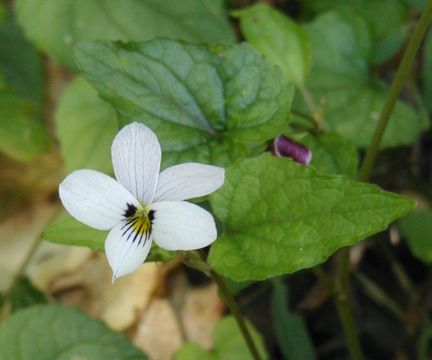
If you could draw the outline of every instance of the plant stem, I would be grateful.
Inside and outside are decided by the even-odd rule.
[[[363,288],[366,295],[377,304],[385,308],[395,317],[404,324],[406,321],[406,316],[404,310],[380,287],[376,283],[363,274],[359,273],[355,277]]]
[[[326,274],[322,268],[318,265],[310,269],[315,276],[321,283],[325,288],[329,294],[331,296],[335,295],[334,288],[334,286],[332,278]]]
[[[224,301],[230,310],[234,317],[245,340],[245,341],[254,360],[261,360],[261,357],[249,330],[236,302],[231,292],[222,277],[210,267],[206,260],[206,253],[202,250],[198,250],[194,251],[187,251],[185,264],[202,272],[213,279],[217,285],[221,294],[222,294]]]
[[[321,118],[320,113],[318,109],[312,96],[304,85],[300,85],[298,88],[300,91],[302,95],[306,105],[311,115],[311,117],[310,117],[314,124],[314,128],[318,131],[321,127],[320,118]]]
[[[429,0],[412,34],[402,59],[390,88],[389,92],[382,110],[380,114],[379,120],[369,146],[364,160],[361,167],[359,177],[361,181],[368,181],[374,163],[385,131],[389,121],[391,113],[404,84],[408,77],[416,54],[425,35],[432,21],[432,0]]]
[[[348,349],[350,354],[350,358],[354,360],[361,360],[364,358],[360,344],[357,330],[355,322],[352,314],[352,310],[350,306],[351,302],[350,299],[342,294],[342,291],[339,291],[335,298],[335,303],[338,314],[341,321],[342,326],[346,339]]]
[[[291,109],[291,113],[302,118],[307,120],[312,123],[311,124],[315,126],[315,119],[310,115],[306,113],[299,110],[293,109]]]
[[[347,347],[350,354],[350,358],[354,360],[363,360],[363,355],[358,336],[357,330],[350,306],[351,302],[350,292],[348,286],[348,278],[342,282],[334,282],[332,278],[328,276],[320,266],[317,266],[311,269],[312,272],[323,285],[327,291],[333,298],[347,343]],[[341,261],[341,265],[345,266],[345,261]]]
[[[340,262],[337,282],[334,288],[335,294],[334,299],[346,340],[351,359],[360,360],[364,358],[359,339],[357,328],[354,320],[353,313],[351,308],[352,300],[349,281],[350,250],[350,248],[343,248],[340,253]]]
[[[368,181],[370,177],[371,171],[377,156],[383,136],[389,121],[391,113],[398,98],[403,86],[409,75],[411,67],[418,49],[425,34],[432,20],[432,0],[429,0],[414,30],[392,83],[387,97],[380,115],[378,123],[376,127],[365,157],[361,167],[359,177],[361,181]],[[351,356],[354,359],[362,359],[363,357],[359,343],[357,331],[350,308],[351,299],[349,288],[349,270],[350,248],[342,249],[340,261],[338,289],[339,296],[335,296],[335,301],[342,324]]]
[[[233,296],[227,286],[223,278],[213,270],[211,270],[210,274],[218,286],[220,291],[223,295],[226,304],[235,318],[245,340],[252,356],[256,360],[261,360],[261,357],[256,346],[249,330],[243,317]]]

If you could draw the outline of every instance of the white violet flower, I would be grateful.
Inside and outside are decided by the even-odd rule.
[[[192,250],[208,246],[217,238],[217,232],[213,216],[201,207],[182,200],[208,195],[221,187],[224,181],[224,169],[214,166],[195,163],[186,163],[169,167],[160,173],[161,149],[156,136],[149,128],[140,123],[133,123],[123,128],[114,139],[111,150],[113,166],[117,181],[109,176],[94,170],[83,169],[75,171],[66,177],[59,187],[59,195],[64,206],[71,215],[82,223],[99,230],[110,230],[105,243],[105,251],[110,265],[113,271],[113,281],[119,277],[135,271],[144,261],[148,254],[153,240],[158,246],[170,250]]]

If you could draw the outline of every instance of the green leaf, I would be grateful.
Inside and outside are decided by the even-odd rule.
[[[84,72],[85,78],[96,87],[102,97],[114,106],[123,124],[138,120],[148,125],[156,131],[164,152],[165,165],[183,161],[197,161],[222,165],[240,157],[246,156],[245,141],[261,142],[272,138],[286,128],[289,121],[290,105],[294,88],[282,77],[278,68],[272,66],[247,45],[207,47],[163,39],[147,42],[126,44],[105,42],[85,43],[77,47],[76,56],[78,65]]]
[[[224,282],[230,293],[234,295],[234,296],[239,294],[245,289],[249,287],[255,283],[254,281],[242,281],[238,282],[233,280],[229,278],[224,278]]]
[[[175,357],[175,360],[216,360],[218,359],[215,354],[210,353],[199,345],[195,343],[190,343],[186,342],[180,349],[177,353]]]
[[[244,160],[228,167],[224,186],[209,198],[215,213],[225,226],[223,235],[212,245],[209,256],[209,263],[218,272],[235,280],[262,280],[276,275],[293,272],[314,266],[324,261],[341,247],[353,245],[362,239],[386,229],[388,224],[410,212],[414,206],[414,201],[380,189],[373,185],[351,181],[347,177],[322,175],[311,169],[295,163],[288,158],[276,158],[266,154],[257,158]]]
[[[64,215],[46,228],[43,233],[43,238],[48,241],[65,245],[81,246],[85,246],[97,251],[104,252],[104,243],[108,233],[107,231],[102,231],[91,228],[81,223],[68,215]]]
[[[178,253],[174,251],[170,251],[157,246],[153,241],[152,246],[150,252],[148,256],[145,260],[145,262],[167,262],[171,261],[176,258],[177,254]]]
[[[96,91],[83,79],[78,78],[68,86],[60,100],[55,116],[57,137],[58,137],[62,154],[67,172],[82,168],[86,168],[95,169],[104,172],[112,172],[111,153],[110,149],[112,141],[118,130],[118,125],[115,112],[109,104],[99,98]]]
[[[430,30],[427,35],[425,40],[423,54],[423,60],[422,73],[423,81],[424,99],[426,107],[429,111],[432,111],[432,67],[430,66],[432,63],[432,30]]]
[[[316,103],[322,105],[323,125],[327,130],[335,132],[363,148],[368,146],[372,135],[375,128],[387,94],[387,89],[379,84],[374,85],[369,73],[369,63],[371,44],[367,24],[362,16],[352,11],[334,11],[323,15],[307,26],[306,30],[311,39],[314,52],[311,73],[307,81],[306,86],[310,91]],[[417,137],[421,129],[421,120],[412,107],[399,100],[394,107],[381,147],[392,147],[411,144]],[[296,107],[301,110],[306,111],[307,107],[301,99],[296,97]]]
[[[8,295],[8,299],[11,303],[13,313],[14,312],[33,305],[40,304],[44,304],[48,302],[47,296],[33,285],[28,278],[22,277],[16,282],[10,291]]]
[[[220,41],[235,42],[235,35],[227,20],[223,7],[223,1],[184,0],[180,2],[173,0],[160,1],[156,0],[54,0],[17,0],[16,8],[19,21],[29,39],[33,41],[37,47],[46,52],[58,61],[74,67],[72,48],[78,42],[88,40],[108,40],[141,41],[148,40],[158,36],[186,40],[196,42],[215,42]]]
[[[305,26],[305,30],[311,41],[313,52],[312,64],[314,71],[322,73],[320,79],[313,79],[318,83],[324,81],[325,83],[329,82],[336,81],[341,85],[350,84],[353,79],[358,80],[364,80],[368,78],[372,43],[370,29],[367,22],[363,16],[357,12],[345,10],[347,11],[334,11],[325,13],[317,18],[312,22]]]
[[[372,42],[371,57],[372,64],[380,64],[392,58],[399,50],[403,45],[405,41],[408,28],[409,14],[408,7],[400,0],[364,0],[360,1],[356,0],[350,2],[358,1],[358,5],[355,6],[356,10],[363,14],[368,21],[371,27]],[[348,7],[353,5],[345,4]]]
[[[146,356],[130,344],[124,336],[114,332],[106,327],[102,322],[93,320],[79,310],[56,305],[45,305],[41,306],[35,306],[16,313],[1,323],[0,328],[0,359],[41,360],[53,359],[64,360],[69,359],[116,360],[120,359],[129,360],[147,360]]]
[[[276,336],[282,352],[284,360],[301,360],[316,359],[315,351],[313,346],[307,329],[301,317],[289,312],[287,308],[288,302],[288,289],[280,279],[275,279],[273,283],[273,290],[271,306],[272,321]]]
[[[329,85],[326,89],[315,91],[318,100],[326,104],[324,113],[327,130],[336,132],[352,142],[362,148],[366,148],[369,144],[376,126],[378,122],[379,116],[386,98],[386,91],[371,88],[363,84],[357,84],[353,83],[350,88],[338,88],[338,83],[333,85]],[[404,145],[408,145],[415,141],[421,130],[421,123],[420,118],[413,108],[402,101],[397,101],[395,105],[388,125],[381,144],[382,148]]]
[[[3,21],[4,17],[5,17],[7,12],[4,4],[2,3],[0,3],[0,21]]]
[[[407,23],[409,20],[409,8],[400,0],[363,0],[359,6],[357,7],[359,11],[363,13],[370,23],[373,37],[372,62],[375,64],[379,64],[392,58],[403,45],[406,37],[408,28]]]
[[[269,59],[273,63],[281,68],[283,73],[287,79],[298,85],[303,84],[305,76],[308,70],[311,60],[311,49],[308,37],[302,28],[286,16],[277,10],[265,4],[257,4],[237,12],[234,14],[240,17],[240,24],[242,33],[248,42]]]
[[[402,47],[406,40],[408,27],[404,24],[400,24],[400,26],[393,30],[382,39],[379,43],[374,46],[372,61],[374,65],[378,65],[390,60],[395,56]]]
[[[400,229],[406,238],[408,246],[413,254],[422,261],[427,264],[432,265],[432,210],[426,210],[414,213],[402,219],[399,223]]]
[[[358,146],[365,149],[369,144],[379,118],[386,96],[386,91],[371,88],[363,84],[353,82],[350,87],[342,87],[336,82],[333,84],[328,83],[320,88],[312,86],[309,88],[312,90],[316,100],[325,104],[324,113],[324,125],[327,130],[337,133]],[[415,141],[421,130],[421,123],[420,118],[412,107],[401,101],[397,101],[392,114],[380,147],[393,147],[401,145],[408,145]]]
[[[313,155],[311,163],[318,171],[325,173],[339,175],[347,175],[355,179],[358,163],[358,154],[356,149],[353,144],[336,134],[330,133],[321,133],[319,134],[310,134],[303,138],[300,142],[305,145],[311,150]]]
[[[415,10],[420,11],[423,9],[426,4],[426,1],[428,0],[403,0],[403,1],[406,5],[414,8]]]
[[[12,12],[9,12],[3,21],[0,20],[0,73],[2,73],[9,88],[13,90],[17,95],[33,101],[37,104],[41,104],[43,99],[44,90],[42,61],[39,55],[31,45],[24,37],[21,31],[17,26]]]
[[[421,325],[417,339],[416,350],[416,360],[426,360],[430,359],[431,348],[432,338],[432,323],[426,319]]]
[[[196,359],[215,360],[246,360],[253,359],[243,337],[235,320],[232,316],[227,316],[217,323],[214,330],[214,344],[212,350],[208,352],[200,347],[200,346],[193,343],[186,343],[176,355],[175,360],[192,360]],[[263,360],[268,358],[261,338],[259,334],[248,321],[247,325],[254,341]]]
[[[350,11],[354,10],[366,18],[370,28],[372,40],[371,55],[371,61],[375,64],[379,64],[392,58],[402,46],[406,37],[408,28],[407,23],[409,20],[409,10],[404,1],[400,0],[323,0],[319,1],[307,0],[303,4],[310,9],[319,12],[338,9],[343,11],[346,10]]]
[[[41,123],[36,117],[37,111],[33,103],[20,98],[5,90],[0,92],[0,151],[17,160],[24,161],[30,161],[37,157],[49,149],[49,143],[47,135]]]

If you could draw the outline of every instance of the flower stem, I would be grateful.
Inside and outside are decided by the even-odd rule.
[[[408,77],[417,51],[426,32],[432,21],[432,0],[429,0],[410,38],[409,42],[390,88],[389,92],[380,115],[378,123],[375,130],[361,167],[359,177],[361,181],[368,181],[370,177],[371,171],[376,159],[384,133],[389,122],[390,116],[404,84]],[[335,296],[335,301],[342,324],[351,356],[354,359],[362,359],[363,357],[359,343],[357,331],[349,304],[351,304],[351,298],[349,286],[349,270],[350,248],[342,249],[340,266],[339,271],[338,292],[340,296]]]
[[[352,360],[361,360],[364,358],[360,344],[357,330],[352,311],[350,304],[351,304],[350,298],[343,295],[344,294],[338,294],[340,295],[335,297],[335,303],[339,317],[341,321],[342,326],[346,339],[348,349]]]
[[[301,111],[302,110],[291,109],[291,113],[295,115],[303,118],[309,121],[313,124],[314,124],[314,118],[310,115],[306,113]]]
[[[364,358],[360,344],[356,326],[352,313],[351,305],[352,303],[348,285],[348,278],[344,278],[342,282],[340,281],[335,283],[333,279],[325,273],[321,267],[317,266],[311,269],[312,272],[323,285],[328,292],[333,298],[347,343],[347,347],[350,354],[350,358],[354,360],[361,360]],[[345,266],[344,260],[341,265]]]
[[[336,296],[334,297],[336,306],[346,340],[351,359],[357,360],[361,360],[364,358],[360,343],[357,327],[355,323],[352,308],[352,298],[349,280],[350,248],[345,248],[341,250],[340,259],[340,263],[337,282],[335,288]]]
[[[319,111],[312,96],[308,90],[304,85],[300,85],[298,88],[303,97],[305,103],[311,115],[310,117],[313,122],[315,130],[319,130],[321,128],[321,124],[320,120],[321,116]]]
[[[245,341],[254,360],[262,360],[260,355],[244,318],[241,313],[234,297],[222,277],[210,267],[206,260],[206,256],[203,250],[196,250],[186,252],[185,264],[200,271],[213,279],[217,285],[225,303],[234,317],[237,323]]]
[[[402,59],[390,88],[389,92],[382,110],[380,114],[379,120],[369,146],[364,160],[361,167],[359,177],[361,181],[368,181],[374,163],[385,131],[389,121],[391,113],[404,84],[408,77],[416,54],[425,35],[432,21],[432,0],[429,0],[412,34]]]
[[[378,305],[386,309],[391,314],[396,318],[403,323],[407,322],[406,321],[406,316],[404,310],[400,307],[398,303],[391,298],[383,289],[372,280],[362,273],[356,274],[356,278],[359,283],[362,287],[366,295]]]
[[[210,274],[218,286],[219,289],[223,295],[226,304],[235,318],[244,338],[246,342],[253,359],[257,360],[261,360],[261,357],[256,346],[254,341],[243,317],[233,296],[227,286],[223,278],[213,270],[211,270]]]

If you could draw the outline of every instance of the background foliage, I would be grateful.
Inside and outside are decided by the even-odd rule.
[[[344,336],[331,298],[342,288],[339,277],[344,257],[338,250],[355,245],[348,261],[352,283],[352,312],[366,358],[429,358],[432,332],[430,322],[432,245],[430,112],[432,108],[432,35],[429,29],[388,122],[370,184],[357,181],[357,173],[376,126],[410,35],[427,2],[420,0],[302,0],[265,2],[208,0],[17,0],[0,2],[0,314],[0,359],[40,359],[82,357],[110,359],[248,359],[252,358],[233,316],[227,316],[213,282],[197,271],[182,264],[219,273],[249,319],[247,326],[263,359],[344,359],[348,357]],[[110,145],[120,127],[137,120],[154,129],[163,148],[162,168],[191,160],[226,167],[226,185],[207,199],[196,201],[213,212],[218,222],[219,238],[205,253],[209,262],[204,266],[198,254],[171,253],[155,247],[140,272],[111,287],[103,253],[106,232],[90,229],[63,212],[57,197],[57,185],[66,174],[81,168],[95,169],[112,175]],[[273,139],[282,134],[312,150],[312,162],[307,166],[269,154]],[[186,299],[191,295],[217,310],[206,316],[189,313]],[[207,338],[196,335],[189,320],[202,317]],[[175,329],[148,330],[162,324],[172,324]]]

